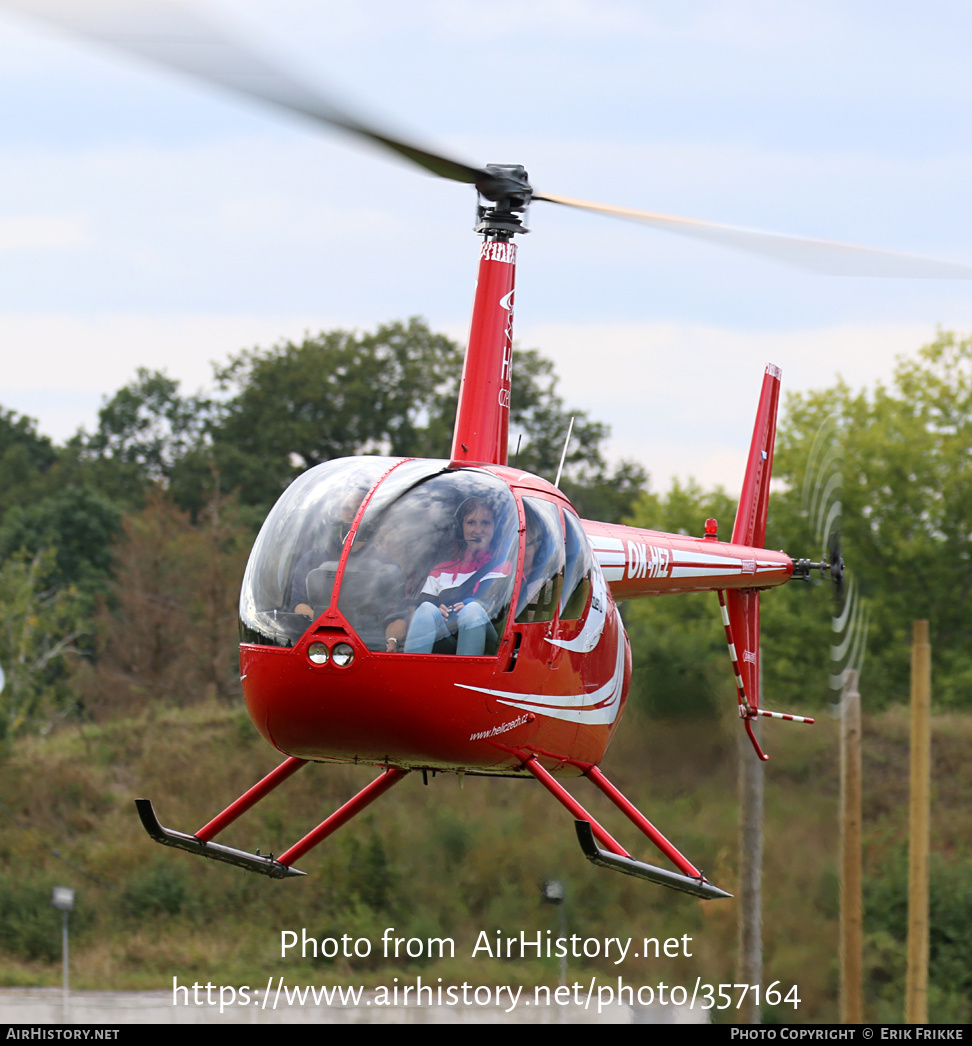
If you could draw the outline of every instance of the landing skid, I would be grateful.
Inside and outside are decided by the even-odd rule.
[[[293,863],[407,775],[408,771],[395,767],[389,767],[350,800],[318,826],[277,858],[239,850],[212,842],[212,837],[239,817],[304,765],[306,761],[290,757],[192,836],[163,827],[158,819],[149,799],[135,799],[137,811],[145,829],[155,841],[210,859],[230,864],[273,878],[283,878],[307,874],[292,867]]]
[[[217,843],[204,841],[195,836],[168,829],[161,825],[150,800],[141,798],[134,801],[141,821],[149,835],[157,842],[211,859],[234,865],[273,878],[280,878],[301,876],[307,873],[283,864],[271,855],[263,856],[231,848]]]
[[[243,851],[213,842],[214,837],[306,764],[306,760],[290,757],[213,819],[192,835],[166,828],[160,822],[149,799],[135,800],[141,822],[152,839],[162,844],[277,879],[304,875],[294,863],[408,774],[406,769],[390,766],[333,814],[278,857]],[[585,855],[594,864],[702,898],[713,899],[733,896],[709,882],[620,792],[594,764],[574,763],[584,774],[679,870],[673,871],[647,864],[632,857],[540,763],[536,753],[519,752],[522,768],[531,774],[573,814],[579,841]]]
[[[611,869],[679,891],[707,899],[732,898],[731,894],[713,885],[702,877],[694,878],[602,850],[598,845],[590,822],[576,819],[575,826],[579,842],[585,855],[595,865]]]
[[[675,848],[603,774],[595,765],[571,761],[680,871],[674,872],[641,862],[632,857],[539,762],[535,753],[522,764],[542,784],[573,814],[578,838],[585,854],[594,864],[706,899],[731,898],[731,894],[711,884],[697,868]]]

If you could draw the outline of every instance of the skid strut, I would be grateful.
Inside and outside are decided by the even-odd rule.
[[[592,781],[628,818],[653,843],[681,870],[675,872],[636,860],[567,792],[533,755],[522,764],[538,780],[573,814],[578,838],[585,855],[592,863],[706,899],[728,898],[733,896],[710,883],[606,778],[597,767],[577,763]]]
[[[298,876],[306,874],[291,866],[294,862],[335,831],[404,777],[409,771],[390,766],[345,804],[278,858],[235,849],[213,842],[213,837],[243,814],[303,766],[307,761],[290,757],[202,828],[194,836],[166,828],[159,822],[150,799],[135,799],[136,807],[143,825],[150,836],[159,843],[275,878]]]

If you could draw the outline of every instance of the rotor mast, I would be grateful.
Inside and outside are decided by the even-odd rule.
[[[487,165],[486,170],[492,178],[476,182],[480,195],[491,203],[479,205],[476,232],[482,234],[478,277],[468,344],[460,387],[451,457],[454,464],[507,464],[513,341],[513,319],[516,249],[513,236],[527,232],[519,215],[527,209],[532,193],[525,168],[518,165]]]

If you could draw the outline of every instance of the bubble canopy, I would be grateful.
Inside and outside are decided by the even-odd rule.
[[[283,494],[265,522],[254,545],[243,582],[240,603],[241,641],[290,648],[329,607],[336,607],[362,643],[372,651],[494,656],[507,619],[514,585],[519,524],[515,499],[507,486],[490,473],[476,468],[450,469],[447,462],[355,456],[327,462],[303,474]]]

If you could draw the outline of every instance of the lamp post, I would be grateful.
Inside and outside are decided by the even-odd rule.
[[[54,886],[52,896],[52,907],[62,910],[62,948],[63,970],[63,1023],[68,1024],[69,969],[68,913],[73,910],[74,902],[74,890],[70,888]]]
[[[564,904],[565,900],[565,891],[564,884],[559,880],[544,880],[541,885],[541,894],[544,902],[557,906],[559,915],[559,929],[561,938],[566,938],[566,921]],[[567,965],[566,954],[560,957],[560,985],[565,986],[567,982]]]

